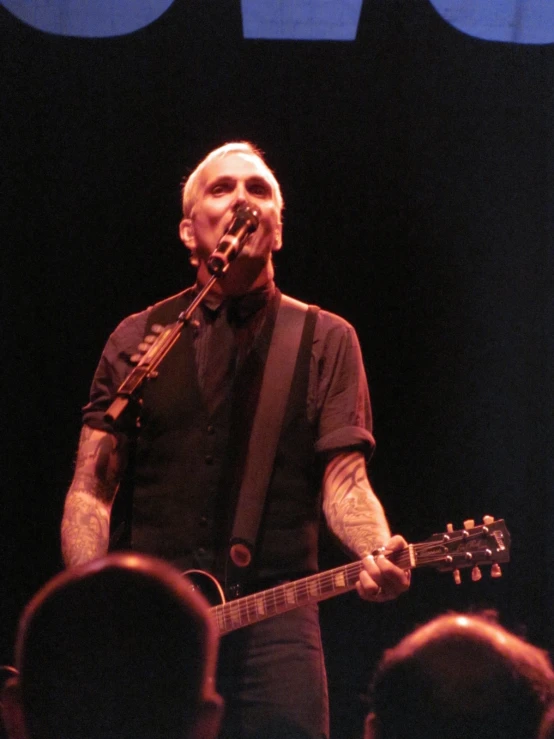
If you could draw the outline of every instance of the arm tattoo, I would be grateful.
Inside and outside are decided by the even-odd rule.
[[[106,553],[108,549],[111,506],[116,495],[125,460],[124,449],[115,436],[86,427],[82,430],[73,480],[66,498],[61,530],[63,557],[66,565],[70,566],[89,561]]]
[[[108,550],[110,524],[109,519],[109,513],[97,500],[84,493],[76,492],[70,490],[66,499],[62,524],[62,554],[66,566],[72,566],[90,561],[106,554]]]
[[[115,436],[104,432],[99,432],[85,426],[81,433],[75,471],[71,489],[85,491],[102,501],[109,504],[113,501],[121,475],[123,459],[121,445]]]
[[[372,489],[367,476],[363,454],[356,452],[347,452],[336,456],[329,462],[325,470],[323,486],[324,493],[323,508],[329,527],[351,553],[362,558],[386,542],[390,537],[390,532],[382,506]]]

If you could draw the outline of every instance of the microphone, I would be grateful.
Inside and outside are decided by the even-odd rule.
[[[220,240],[216,248],[207,261],[207,267],[210,274],[219,277],[226,272],[230,264],[242,250],[251,234],[259,227],[259,210],[249,205],[237,207],[233,219]]]

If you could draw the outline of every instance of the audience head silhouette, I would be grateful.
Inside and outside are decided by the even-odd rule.
[[[395,647],[385,652],[376,671],[372,687],[373,710],[366,720],[366,739],[431,739],[436,736],[451,739],[524,739],[537,736],[544,716],[554,697],[554,674],[551,663],[546,653],[505,629],[489,616],[453,613],[437,617],[408,635]]]
[[[194,591],[189,581],[168,564],[143,555],[118,553],[66,571],[53,578],[29,603],[20,620],[16,644],[16,665],[19,675],[5,686],[2,704],[5,724],[11,739],[213,739],[217,734],[222,704],[214,685],[218,643],[217,631],[204,598]]]

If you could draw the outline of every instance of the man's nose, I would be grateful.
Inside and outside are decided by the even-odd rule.
[[[244,183],[238,183],[236,188],[235,195],[235,206],[240,206],[246,204],[248,201],[248,194]]]

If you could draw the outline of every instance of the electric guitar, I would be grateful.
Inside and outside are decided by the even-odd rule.
[[[221,585],[211,574],[200,570],[189,570],[184,573],[190,580],[194,589],[200,590],[212,605],[212,610],[221,636],[238,629],[311,603],[327,599],[354,589],[363,565],[360,560],[342,566],[283,584],[226,602]],[[405,570],[431,566],[441,572],[452,572],[456,583],[460,582],[459,569],[473,567],[472,578],[477,581],[481,576],[479,566],[491,565],[491,577],[501,577],[500,563],[509,562],[510,536],[503,519],[495,520],[490,516],[485,516],[483,525],[475,526],[473,521],[465,521],[463,530],[455,530],[450,523],[446,532],[435,534],[425,541],[385,555],[393,563]]]

